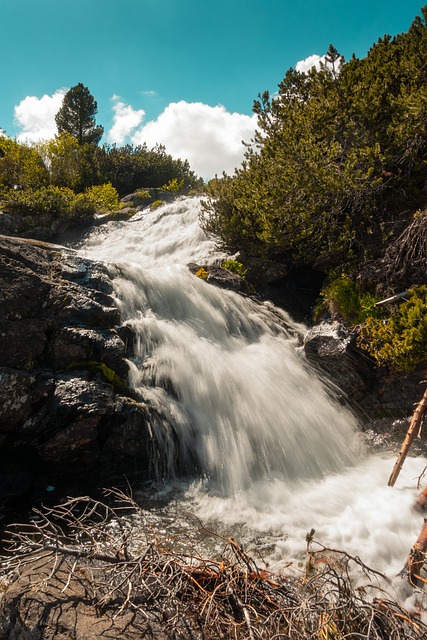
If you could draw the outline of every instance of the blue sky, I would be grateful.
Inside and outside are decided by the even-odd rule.
[[[8,135],[31,141],[55,135],[54,116],[67,89],[82,81],[98,101],[97,122],[105,127],[103,142],[164,143],[171,155],[187,157],[198,174],[208,177],[225,169],[230,171],[239,163],[242,153],[241,139],[250,137],[256,125],[251,110],[258,93],[267,89],[273,92],[288,68],[313,55],[322,56],[331,42],[348,59],[353,53],[363,58],[372,44],[386,33],[393,35],[407,30],[423,3],[419,0],[316,0],[103,0],[2,0],[0,10],[2,75],[0,98],[0,125]]]

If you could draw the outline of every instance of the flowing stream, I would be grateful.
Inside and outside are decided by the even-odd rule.
[[[164,484],[159,485],[159,497],[175,490],[175,506],[194,512],[203,522],[216,524],[228,535],[235,535],[276,565],[303,557],[306,533],[314,528],[317,541],[362,557],[366,563],[393,577],[402,567],[422,525],[422,518],[411,509],[417,493],[416,480],[426,463],[424,459],[408,458],[395,489],[386,486],[396,453],[374,454],[365,449],[354,416],[334,400],[333,392],[304,361],[299,338],[305,329],[281,310],[208,284],[188,271],[187,263],[212,264],[224,258],[198,226],[199,199],[185,198],[152,211],[141,211],[128,222],[112,222],[96,229],[80,247],[82,255],[109,263],[114,278],[115,294],[124,320],[137,334],[134,355],[130,363],[130,382],[152,406],[161,408],[178,437],[174,439],[170,429],[159,428],[156,435],[162,447]]]

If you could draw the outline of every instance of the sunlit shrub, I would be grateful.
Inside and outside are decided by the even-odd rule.
[[[100,213],[104,212],[115,211],[120,208],[120,203],[118,193],[111,183],[107,183],[100,185],[96,185],[88,188],[84,193],[94,204],[96,212]]]
[[[173,193],[177,193],[183,190],[184,184],[184,179],[180,180],[176,179],[178,178],[173,178],[166,184],[162,186],[162,190],[168,191]]]
[[[427,286],[419,286],[409,291],[407,300],[394,307],[387,320],[371,317],[367,319],[358,339],[359,345],[370,353],[380,365],[390,365],[399,370],[411,370],[418,364],[427,360]]]
[[[153,210],[163,205],[164,203],[164,201],[159,199],[155,201],[149,207]]]
[[[227,259],[222,262],[221,266],[231,272],[234,273],[242,278],[245,278],[248,270],[244,265],[236,260],[231,259]]]
[[[375,305],[376,301],[375,297],[369,293],[359,293],[355,282],[343,272],[340,276],[330,280],[322,289],[320,293],[321,299],[315,310],[315,316],[317,320],[322,313],[327,310],[331,316],[339,316],[346,322],[353,324],[363,323],[369,316],[378,316],[382,313]]]
[[[143,199],[147,199],[147,200],[152,198],[150,192],[144,189],[137,189],[135,192],[135,193],[139,198]]]
[[[73,217],[92,216],[97,212],[96,204],[94,200],[87,192],[83,193],[76,194],[73,200],[70,211],[70,215]]]
[[[39,189],[30,189],[14,191],[10,190],[6,201],[3,207],[5,211],[23,216],[29,216],[54,218],[59,217],[65,217],[70,214],[75,196],[71,189],[64,187],[57,187],[50,185],[47,187],[42,187]]]

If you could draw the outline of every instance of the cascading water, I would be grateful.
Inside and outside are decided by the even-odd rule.
[[[423,469],[424,461],[408,460],[399,483],[404,489],[392,491],[385,486],[393,459],[369,455],[363,450],[353,416],[333,400],[325,386],[303,361],[296,336],[303,330],[283,312],[234,293],[217,288],[194,276],[186,266],[189,262],[214,263],[222,258],[198,226],[199,199],[187,198],[151,211],[140,212],[128,222],[110,223],[92,233],[79,250],[90,258],[109,262],[122,317],[137,335],[129,382],[151,406],[157,407],[173,427],[176,437],[165,431],[156,434],[162,444],[169,477],[197,469],[200,480],[189,487],[185,500],[200,517],[241,527],[274,540],[274,559],[295,557],[304,545],[305,532],[314,527],[321,542],[346,548],[380,564],[381,569],[399,569],[420,528],[420,519],[410,511],[415,494],[413,478]]]

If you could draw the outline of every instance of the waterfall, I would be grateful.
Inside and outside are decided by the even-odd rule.
[[[152,211],[142,211],[128,221],[108,223],[94,230],[79,248],[83,255],[109,264],[122,317],[136,335],[133,357],[130,361],[130,383],[145,401],[167,419],[157,425],[155,434],[163,452],[166,476],[172,478],[184,473],[195,478],[179,501],[205,522],[221,523],[240,537],[256,545],[273,563],[304,555],[306,532],[315,527],[316,539],[359,556],[381,570],[397,573],[419,532],[422,520],[411,509],[416,493],[416,480],[427,461],[408,457],[395,491],[385,485],[395,458],[391,453],[373,454],[363,449],[354,417],[334,400],[326,385],[305,362],[298,337],[306,330],[282,311],[204,282],[188,271],[187,263],[216,264],[226,257],[217,252],[213,241],[207,238],[198,225],[199,198],[185,198]]]
[[[84,251],[92,257],[113,263],[112,270],[117,297],[123,318],[137,336],[135,351],[131,366],[130,382],[143,398],[166,413],[178,438],[178,446],[172,437],[161,439],[169,450],[165,455],[169,465],[168,475],[177,475],[173,462],[195,464],[201,474],[211,479],[226,495],[245,488],[255,481],[278,478],[292,482],[340,471],[356,460],[359,449],[355,421],[349,413],[332,401],[318,377],[311,371],[299,353],[296,336],[301,330],[285,313],[279,313],[238,294],[215,287],[193,275],[185,265],[192,261],[212,262],[220,259],[212,243],[198,227],[199,200],[194,198],[161,207],[153,212],[142,212],[128,223],[115,223],[91,236],[85,243]]]

